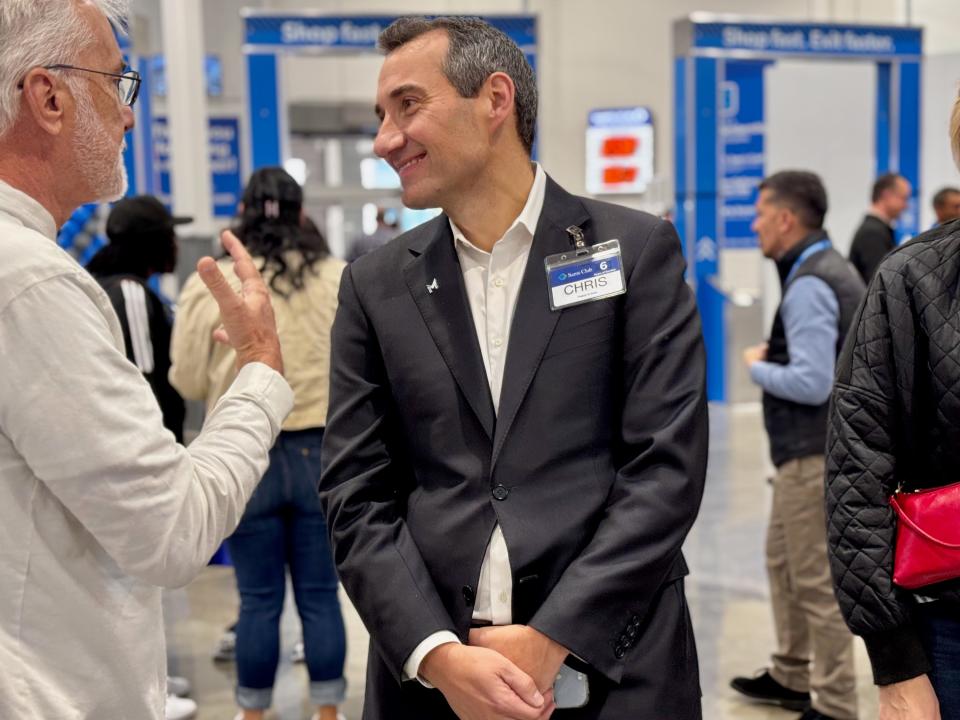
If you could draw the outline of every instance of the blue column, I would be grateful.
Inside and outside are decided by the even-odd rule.
[[[724,298],[715,286],[719,268],[719,249],[717,241],[718,181],[717,165],[718,135],[718,85],[717,60],[710,58],[695,58],[694,63],[694,133],[696,166],[694,182],[695,188],[695,229],[687,229],[688,235],[695,244],[693,252],[697,299],[701,314],[707,357],[707,391],[709,400],[724,402],[727,396],[726,387],[724,310]]]
[[[282,143],[281,132],[279,87],[277,70],[278,65],[276,56],[271,54],[254,54],[247,57],[247,69],[249,112],[249,129],[251,169],[280,165],[282,161],[281,151]]]
[[[890,170],[891,111],[891,62],[877,64],[877,90],[875,156],[876,176],[878,177]]]
[[[136,105],[137,127],[135,131],[142,150],[140,157],[143,165],[142,174],[144,186],[138,190],[144,194],[156,194],[157,190],[154,174],[154,148],[152,132],[153,119],[152,108],[152,92],[150,72],[151,63],[150,59],[142,56],[138,58],[137,69],[143,79],[141,88]]]
[[[921,82],[920,61],[901,62],[899,75],[898,112],[899,117],[898,132],[899,161],[897,170],[911,183],[912,193],[909,206],[899,219],[898,228],[901,236],[912,237],[918,234],[919,230],[920,158],[920,118]]]

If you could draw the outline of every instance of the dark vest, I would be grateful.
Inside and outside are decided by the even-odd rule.
[[[770,443],[772,460],[776,467],[790,460],[824,453],[825,449],[829,402],[816,406],[803,404],[779,398],[765,392],[763,396],[764,420]],[[806,248],[827,237],[819,231],[802,242],[777,262],[783,298],[791,284],[802,277],[813,276],[822,279],[835,294],[839,303],[838,339],[835,352],[838,356],[865,290],[862,280],[845,258],[832,248],[815,253],[807,258],[788,281],[788,276],[795,263]],[[790,355],[780,307],[778,308],[768,343],[767,361],[785,365],[789,363]]]

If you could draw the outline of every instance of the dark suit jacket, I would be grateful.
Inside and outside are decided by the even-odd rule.
[[[699,717],[697,663],[681,581],[687,571],[680,548],[699,508],[704,483],[708,429],[705,395],[705,361],[698,313],[684,274],[682,251],[673,226],[650,215],[570,195],[550,180],[519,295],[510,337],[498,417],[494,411],[448,219],[442,215],[354,262],[344,273],[332,343],[330,408],[324,441],[321,492],[341,579],[371,634],[365,718],[449,718],[440,694],[414,682],[398,683],[404,662],[420,641],[438,630],[448,629],[466,640],[484,551],[498,521],[507,542],[514,583],[513,621],[533,626],[571,650],[594,669],[590,707],[557,717],[676,720]],[[620,238],[628,290],[625,295],[552,312],[549,307],[544,257],[572,248],[565,227],[580,225],[589,244]]]
[[[894,230],[886,223],[878,217],[867,214],[857,230],[852,241],[849,259],[863,278],[865,285],[869,284],[880,263],[886,255],[896,247],[896,243]]]

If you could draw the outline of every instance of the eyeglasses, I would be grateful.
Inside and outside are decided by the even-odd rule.
[[[127,69],[120,73],[113,73],[84,68],[66,64],[55,64],[42,67],[49,70],[72,70],[97,74],[117,79],[117,91],[119,100],[123,105],[132,106],[135,102],[138,96],[141,84],[141,77],[139,73],[133,70]],[[17,87],[23,89],[22,80]]]

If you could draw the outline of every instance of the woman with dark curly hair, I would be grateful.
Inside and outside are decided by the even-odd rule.
[[[269,469],[252,496],[238,528],[227,544],[235,567],[241,602],[236,634],[237,698],[243,720],[259,720],[270,705],[279,656],[279,625],[288,567],[301,621],[312,703],[317,707],[316,720],[335,720],[344,695],[345,632],[337,595],[338,585],[317,490],[320,468],[320,451],[327,411],[330,338],[343,262],[331,257],[321,233],[306,223],[302,211],[303,193],[296,181],[281,168],[263,168],[253,173],[243,195],[239,224],[234,231],[254,258],[271,293],[284,360],[286,378],[295,392],[295,404],[271,453]],[[210,410],[236,377],[234,351],[213,341],[213,333],[220,325],[219,311],[197,276],[189,278],[181,296],[173,332],[171,381],[184,397],[205,400]],[[229,256],[219,261],[225,276],[236,282]]]
[[[864,638],[879,691],[880,720],[957,720],[960,716],[960,579],[908,590],[894,583],[894,558],[897,519],[889,498],[899,489],[910,492],[960,482],[960,219],[928,231],[889,254],[879,267],[838,363],[830,422],[826,490],[831,562],[839,604],[852,631]],[[954,106],[951,128],[952,151],[960,168],[960,97]],[[958,531],[943,541],[960,543]]]

